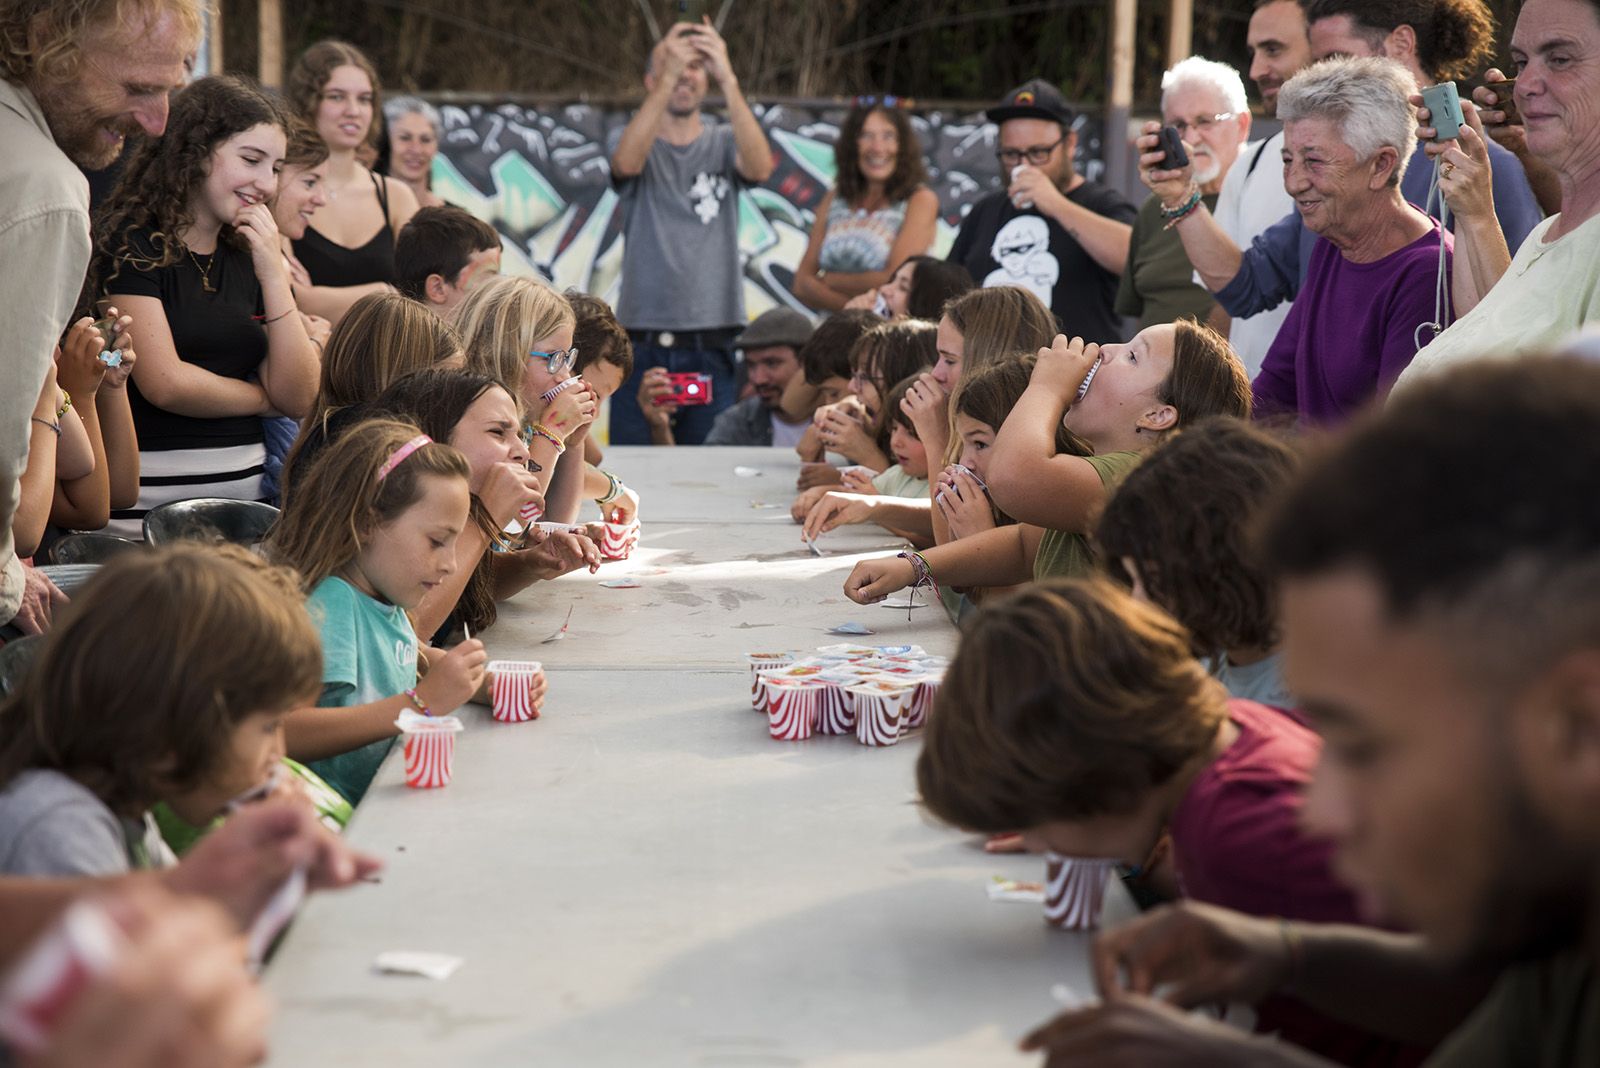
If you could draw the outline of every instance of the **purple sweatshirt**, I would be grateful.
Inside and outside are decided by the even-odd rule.
[[[1303,422],[1326,425],[1345,422],[1376,397],[1385,397],[1395,380],[1417,353],[1417,326],[1435,319],[1435,287],[1439,258],[1440,230],[1436,221],[1426,235],[1376,262],[1352,264],[1326,239],[1317,240],[1305,282],[1252,384],[1257,418],[1295,412]],[[1445,232],[1447,284],[1454,238]]]

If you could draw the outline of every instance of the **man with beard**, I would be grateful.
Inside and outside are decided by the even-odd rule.
[[[19,478],[26,464],[32,416],[55,346],[65,331],[84,282],[90,256],[88,185],[79,167],[98,171],[119,157],[127,135],[160,135],[166,123],[168,93],[182,85],[201,34],[201,4],[193,0],[7,0],[0,8],[0,217],[0,321],[6,325],[6,351],[0,358],[0,622],[34,634],[48,627],[53,607],[66,599],[48,580],[21,565],[15,555],[10,525],[19,500]]]
[[[753,394],[719,413],[703,443],[709,446],[796,446],[811,425],[808,411],[797,423],[788,418],[780,405],[786,388],[804,372],[799,352],[810,339],[814,329],[809,317],[791,308],[781,307],[764,312],[733,340],[734,347],[742,352],[742,362]],[[673,391],[664,369],[656,368],[645,374],[638,399],[652,428],[654,445],[675,445],[670,420],[674,405],[659,406],[655,401]]]
[[[1214,209],[1218,226],[1238,248],[1249,248],[1255,238],[1294,210],[1294,202],[1283,187],[1281,159],[1283,136],[1281,130],[1262,140],[1246,145],[1240,152],[1241,164],[1229,170]],[[1246,30],[1251,60],[1249,75],[1257,87],[1266,115],[1275,115],[1278,93],[1284,83],[1312,60],[1305,14],[1297,0],[1258,0]],[[1287,300],[1276,307],[1233,320],[1226,334],[1253,380],[1291,307]]]
[[[1249,134],[1251,119],[1242,79],[1232,67],[1196,56],[1181,61],[1162,76],[1162,121],[1176,128],[1191,160],[1201,202],[1215,211],[1220,188]],[[1194,281],[1194,270],[1158,199],[1153,195],[1144,201],[1133,227],[1128,264],[1121,278],[1115,308],[1118,314],[1137,318],[1140,329],[1186,317],[1206,322],[1215,305],[1210,293]],[[1149,123],[1146,132],[1158,131],[1161,124]]]
[[[746,320],[738,245],[738,192],[742,185],[764,182],[774,170],[770,146],[732,71],[725,43],[707,19],[704,26],[680,21],[655,45],[645,77],[646,99],[615,142],[610,165],[624,213],[624,255],[617,317],[629,331],[635,354],[634,375],[612,398],[610,436],[615,444],[649,444],[651,429],[636,399],[641,379],[653,368],[712,376],[712,404],[682,409],[672,417],[675,439],[684,444],[701,444],[717,414],[732,404],[736,389],[733,340]],[[700,109],[710,81],[715,79],[724,96],[730,121],[728,126],[704,122]]]
[[[1105,1003],[1059,1017],[1027,1041],[1050,1052],[1049,1064],[1229,1064],[1307,1066],[1323,1062],[1181,1013],[1178,1008],[1287,991],[1333,1015],[1396,1037],[1439,1042],[1429,1068],[1600,1065],[1600,732],[1600,510],[1592,505],[1592,473],[1600,459],[1600,365],[1573,357],[1473,364],[1420,384],[1363,424],[1307,471],[1267,527],[1265,550],[1282,576],[1285,674],[1326,743],[1304,809],[1308,828],[1333,840],[1339,873],[1368,901],[1373,917],[1415,929],[1417,936],[1247,918],[1227,911],[1187,905],[1159,910],[1101,936],[1093,955]],[[1476,975],[1497,976],[1487,996],[1473,1006]],[[1484,448],[1483,428],[1492,426],[1506,448]]]
[[[947,259],[963,266],[982,286],[1011,285],[1029,289],[1051,308],[1063,333],[1097,343],[1122,342],[1125,333],[1114,309],[1118,280],[1127,265],[1135,209],[1118,191],[1074,172],[1075,114],[1055,85],[1035,78],[1013,90],[985,116],[998,125],[998,160],[1006,188],[979,199],[965,218]]]

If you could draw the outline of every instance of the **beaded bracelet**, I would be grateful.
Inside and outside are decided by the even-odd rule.
[[[1161,215],[1167,221],[1163,229],[1171,229],[1195,211],[1202,202],[1202,196],[1198,188],[1192,190],[1188,197],[1177,208],[1169,209],[1164,206],[1161,207]]]
[[[433,713],[430,708],[422,699],[415,688],[411,688],[402,692],[407,697],[418,712],[427,717],[432,717]]]
[[[60,390],[62,401],[56,412],[56,417],[58,421],[62,419],[67,411],[72,407],[72,399],[70,393],[64,389]]]
[[[59,437],[62,432],[62,428],[59,422],[53,423],[37,417],[30,417],[31,421],[46,427],[52,431]]]
[[[542,423],[536,423],[527,428],[532,434],[543,438],[554,446],[558,456],[564,453],[566,446],[561,437]]]

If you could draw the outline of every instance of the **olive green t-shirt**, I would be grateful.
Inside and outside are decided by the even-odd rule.
[[[1425,1062],[1425,1068],[1562,1068],[1581,1065],[1600,1065],[1600,970],[1592,959],[1577,951],[1570,951],[1544,960],[1516,967],[1505,972],[1479,1007]]]
[[[1094,563],[1088,540],[1083,533],[1046,530],[1040,543],[1034,562],[1034,580],[1052,577],[1077,577],[1090,574]],[[1109,494],[1143,457],[1143,452],[1123,451],[1085,457],[1098,473]]]
[[[1128,259],[1120,280],[1115,305],[1117,314],[1137,318],[1140,329],[1190,316],[1204,323],[1216,304],[1212,295],[1194,281],[1194,268],[1175,229],[1166,229],[1158,198],[1152,195],[1141,206],[1132,228]],[[1202,198],[1207,208],[1214,211],[1218,197],[1212,194]]]

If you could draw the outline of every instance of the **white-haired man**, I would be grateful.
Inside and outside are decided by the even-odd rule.
[[[1179,62],[1164,75],[1161,106],[1164,123],[1177,129],[1193,166],[1196,189],[1192,196],[1214,211],[1223,182],[1248,138],[1251,121],[1242,77],[1233,67],[1194,55]],[[1190,316],[1206,322],[1216,305],[1210,293],[1195,280],[1193,267],[1176,232],[1168,224],[1173,218],[1153,194],[1143,203],[1133,227],[1128,262],[1121,278],[1115,306],[1117,314],[1137,318],[1140,329]],[[1187,200],[1177,211],[1193,210]],[[1153,122],[1146,130],[1158,129]]]
[[[1257,414],[1286,413],[1312,424],[1340,424],[1386,392],[1416,354],[1418,328],[1436,318],[1435,286],[1443,242],[1447,269],[1452,240],[1435,220],[1404,199],[1400,185],[1416,144],[1415,119],[1407,100],[1416,90],[1415,78],[1403,66],[1386,59],[1330,59],[1302,70],[1278,94],[1278,115],[1284,121],[1283,182],[1307,230],[1317,236],[1306,279],[1253,384]],[[1142,177],[1171,215],[1186,203],[1191,207],[1177,219],[1179,233],[1197,220],[1188,168],[1164,169],[1154,135],[1140,137]]]

